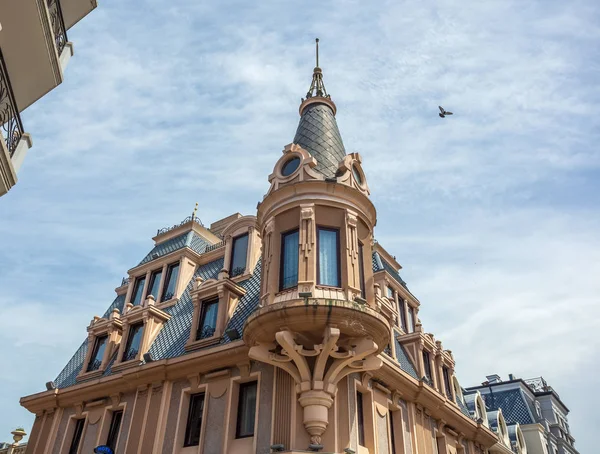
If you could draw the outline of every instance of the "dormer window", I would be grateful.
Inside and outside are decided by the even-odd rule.
[[[104,354],[108,340],[108,334],[105,334],[96,338],[94,344],[94,348],[91,355],[89,363],[88,362],[87,372],[91,372],[100,369],[104,356]]]
[[[423,350],[422,354],[423,358],[424,368],[424,372],[425,376],[429,382],[428,384],[433,385],[430,357],[429,351]]]
[[[200,320],[196,335],[196,340],[199,340],[213,337],[216,330],[217,322],[219,300],[216,298],[203,302],[202,304]]]
[[[124,351],[122,361],[127,361],[135,359],[139,352],[143,331],[144,323],[138,323],[130,327],[126,347]]]
[[[340,265],[339,242],[339,230],[330,228],[318,227],[317,238],[317,246],[318,250],[317,265],[318,284],[331,287],[341,287]]]
[[[162,274],[162,268],[153,272],[152,273],[150,279],[148,288],[147,295],[152,295],[156,299],[158,298],[158,294],[160,286]]]
[[[443,376],[444,384],[446,395],[448,399],[452,399],[452,396],[450,380],[450,371],[448,367],[447,366],[443,366],[442,370],[443,372]]]
[[[483,410],[481,405],[481,401],[478,399],[476,399],[477,415],[478,417],[483,419],[485,414]]]
[[[247,255],[249,235],[247,233],[237,237],[233,239],[232,246],[230,270],[230,277],[234,277],[240,275],[244,273],[246,269]]]
[[[146,278],[144,275],[143,277],[137,278],[135,281],[131,302],[134,305],[138,305],[140,304],[142,300],[142,296],[145,284]]]
[[[177,262],[172,264],[168,265],[167,270],[165,282],[163,286],[163,290],[161,298],[161,302],[171,299],[175,296],[175,291],[179,273],[179,262]]]
[[[415,331],[415,316],[414,309],[411,305],[408,308],[408,332],[411,333]]]
[[[280,290],[285,290],[297,286],[298,280],[299,241],[299,230],[294,230],[289,232],[282,234],[281,257]]]
[[[405,300],[401,297],[399,297],[399,307],[400,319],[401,327],[406,334],[407,332],[407,325],[406,308],[406,304]]]

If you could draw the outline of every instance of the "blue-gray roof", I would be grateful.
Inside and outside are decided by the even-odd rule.
[[[520,388],[501,391],[482,392],[482,397],[485,401],[486,409],[490,411],[501,408],[503,416],[508,424],[512,423],[529,424],[534,423],[528,408],[526,400]]]
[[[373,252],[372,257],[373,271],[375,272],[384,270],[388,272],[392,277],[397,282],[401,285],[408,290],[406,283],[392,265],[387,262],[378,252]]]
[[[416,379],[419,380],[419,378],[414,365],[410,359],[406,351],[399,341],[397,337],[400,333],[395,332],[394,338],[396,351],[397,361],[400,365],[401,369],[403,370]]]
[[[210,243],[209,243],[196,233],[192,231],[189,231],[180,235],[170,239],[155,246],[144,258],[137,266],[141,265],[185,247],[189,247],[199,254],[202,254]]]
[[[317,161],[317,166],[314,168],[327,178],[334,177],[338,169],[340,163],[344,158],[346,154],[345,150],[335,117],[331,108],[324,104],[311,104],[304,109],[294,138],[293,143],[297,144],[309,152]]]

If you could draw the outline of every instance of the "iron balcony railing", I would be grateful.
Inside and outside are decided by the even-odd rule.
[[[55,43],[59,56],[60,56],[68,40],[61,7],[60,0],[47,0],[47,5],[50,17],[52,29],[54,34],[55,39]]]
[[[10,81],[7,68],[0,48],[0,125],[8,150],[11,159],[23,134],[24,130]]]

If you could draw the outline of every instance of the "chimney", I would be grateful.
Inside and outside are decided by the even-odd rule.
[[[507,375],[509,376],[509,380],[511,380],[511,381],[515,379],[514,375],[512,374]]]
[[[486,376],[487,381],[491,384],[499,383],[502,382],[502,381],[499,375],[495,374],[488,376]]]

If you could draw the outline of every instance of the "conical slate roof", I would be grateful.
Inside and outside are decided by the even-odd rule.
[[[303,111],[301,117],[293,142],[299,145],[310,153],[317,161],[317,165],[315,169],[327,178],[334,177],[340,162],[345,157],[346,153],[333,111],[328,105],[320,103],[314,103],[306,106]]]

